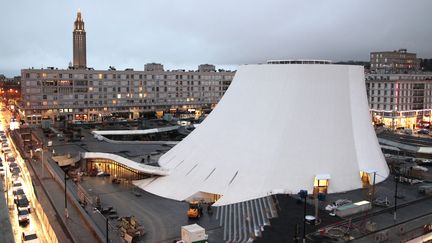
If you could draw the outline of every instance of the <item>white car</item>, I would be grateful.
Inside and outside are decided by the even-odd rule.
[[[340,207],[348,204],[352,204],[352,201],[347,199],[339,199],[334,202],[330,204],[325,207],[325,210],[330,211],[332,211]]]
[[[29,243],[38,243],[40,242],[35,232],[33,231],[26,231],[28,232],[23,232],[22,235],[22,242]]]

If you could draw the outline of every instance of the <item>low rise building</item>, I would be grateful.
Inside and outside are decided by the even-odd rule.
[[[430,127],[432,108],[432,73],[388,74],[390,73],[382,73],[380,74],[366,74],[366,86],[370,110],[375,124],[383,124],[391,128],[404,127],[410,128],[423,127]]]
[[[400,73],[414,71],[419,70],[420,65],[420,61],[417,57],[417,53],[408,53],[406,49],[401,49],[393,51],[370,52],[370,70],[373,72],[384,70],[388,72],[393,72]]]

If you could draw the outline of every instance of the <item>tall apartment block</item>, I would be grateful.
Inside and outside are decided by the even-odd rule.
[[[95,70],[86,66],[86,34],[84,28],[84,22],[79,11],[74,25],[73,40],[73,64],[67,69],[48,68],[44,69],[21,69],[21,88],[22,100],[20,111],[26,122],[32,125],[40,124],[42,119],[57,121],[100,121],[109,116],[118,116],[131,119],[135,119],[151,113],[176,109],[185,110],[193,108],[197,110],[214,107],[224,94],[233,79],[235,72],[231,71],[216,71],[215,66],[208,64],[199,65],[198,70],[189,71],[181,70],[165,70],[162,64],[152,63],[146,64],[143,71],[136,71],[132,69],[116,70],[112,66],[107,70]]]
[[[423,127],[430,127],[432,112],[432,73],[400,74],[366,74],[366,86],[369,104],[371,112],[374,122],[383,124],[391,128],[404,127],[410,128]]]
[[[372,72],[382,72],[382,71],[390,73],[394,73],[407,72],[419,70],[420,65],[420,61],[417,57],[416,53],[408,53],[406,49],[399,49],[394,51],[370,52],[370,60],[371,66],[370,68]]]

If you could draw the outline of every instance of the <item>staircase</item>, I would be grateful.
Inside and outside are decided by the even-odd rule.
[[[223,238],[225,242],[232,243],[252,242],[256,237],[260,237],[264,227],[270,225],[270,219],[278,216],[277,209],[276,210],[277,201],[276,197],[270,196],[265,197],[228,205],[217,207],[216,217],[219,221],[220,226],[223,226]]]

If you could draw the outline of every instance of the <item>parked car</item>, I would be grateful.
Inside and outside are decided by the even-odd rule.
[[[429,134],[429,130],[427,129],[421,129],[417,131],[418,134],[422,134],[427,135]]]
[[[22,235],[22,242],[29,243],[38,243],[40,242],[35,232],[33,231],[26,231],[28,232],[23,232]]]
[[[31,208],[28,200],[26,196],[24,195],[20,195],[22,196],[18,196],[17,201],[17,208],[24,208],[28,210],[28,212],[31,212]]]
[[[14,162],[13,162],[9,164],[9,171],[11,172],[16,168],[18,168],[18,164]]]
[[[29,223],[30,218],[29,215],[29,211],[25,208],[18,208],[18,221],[21,226],[21,224],[25,224]]]
[[[17,179],[21,177],[21,170],[19,168],[15,168],[12,172],[12,177],[13,179]]]
[[[14,200],[16,204],[17,202],[17,201],[19,197],[19,196],[24,195],[25,195],[25,193],[23,189],[19,189],[15,192],[14,193]]]
[[[405,128],[403,131],[404,134],[411,135],[413,133],[412,130],[413,129]]]
[[[22,189],[22,185],[21,181],[20,181],[17,180],[13,182],[12,186],[13,194],[15,194],[18,189]]]
[[[14,156],[12,155],[14,154],[8,153],[5,158],[6,158],[6,161],[10,162],[14,162],[15,160]]]

